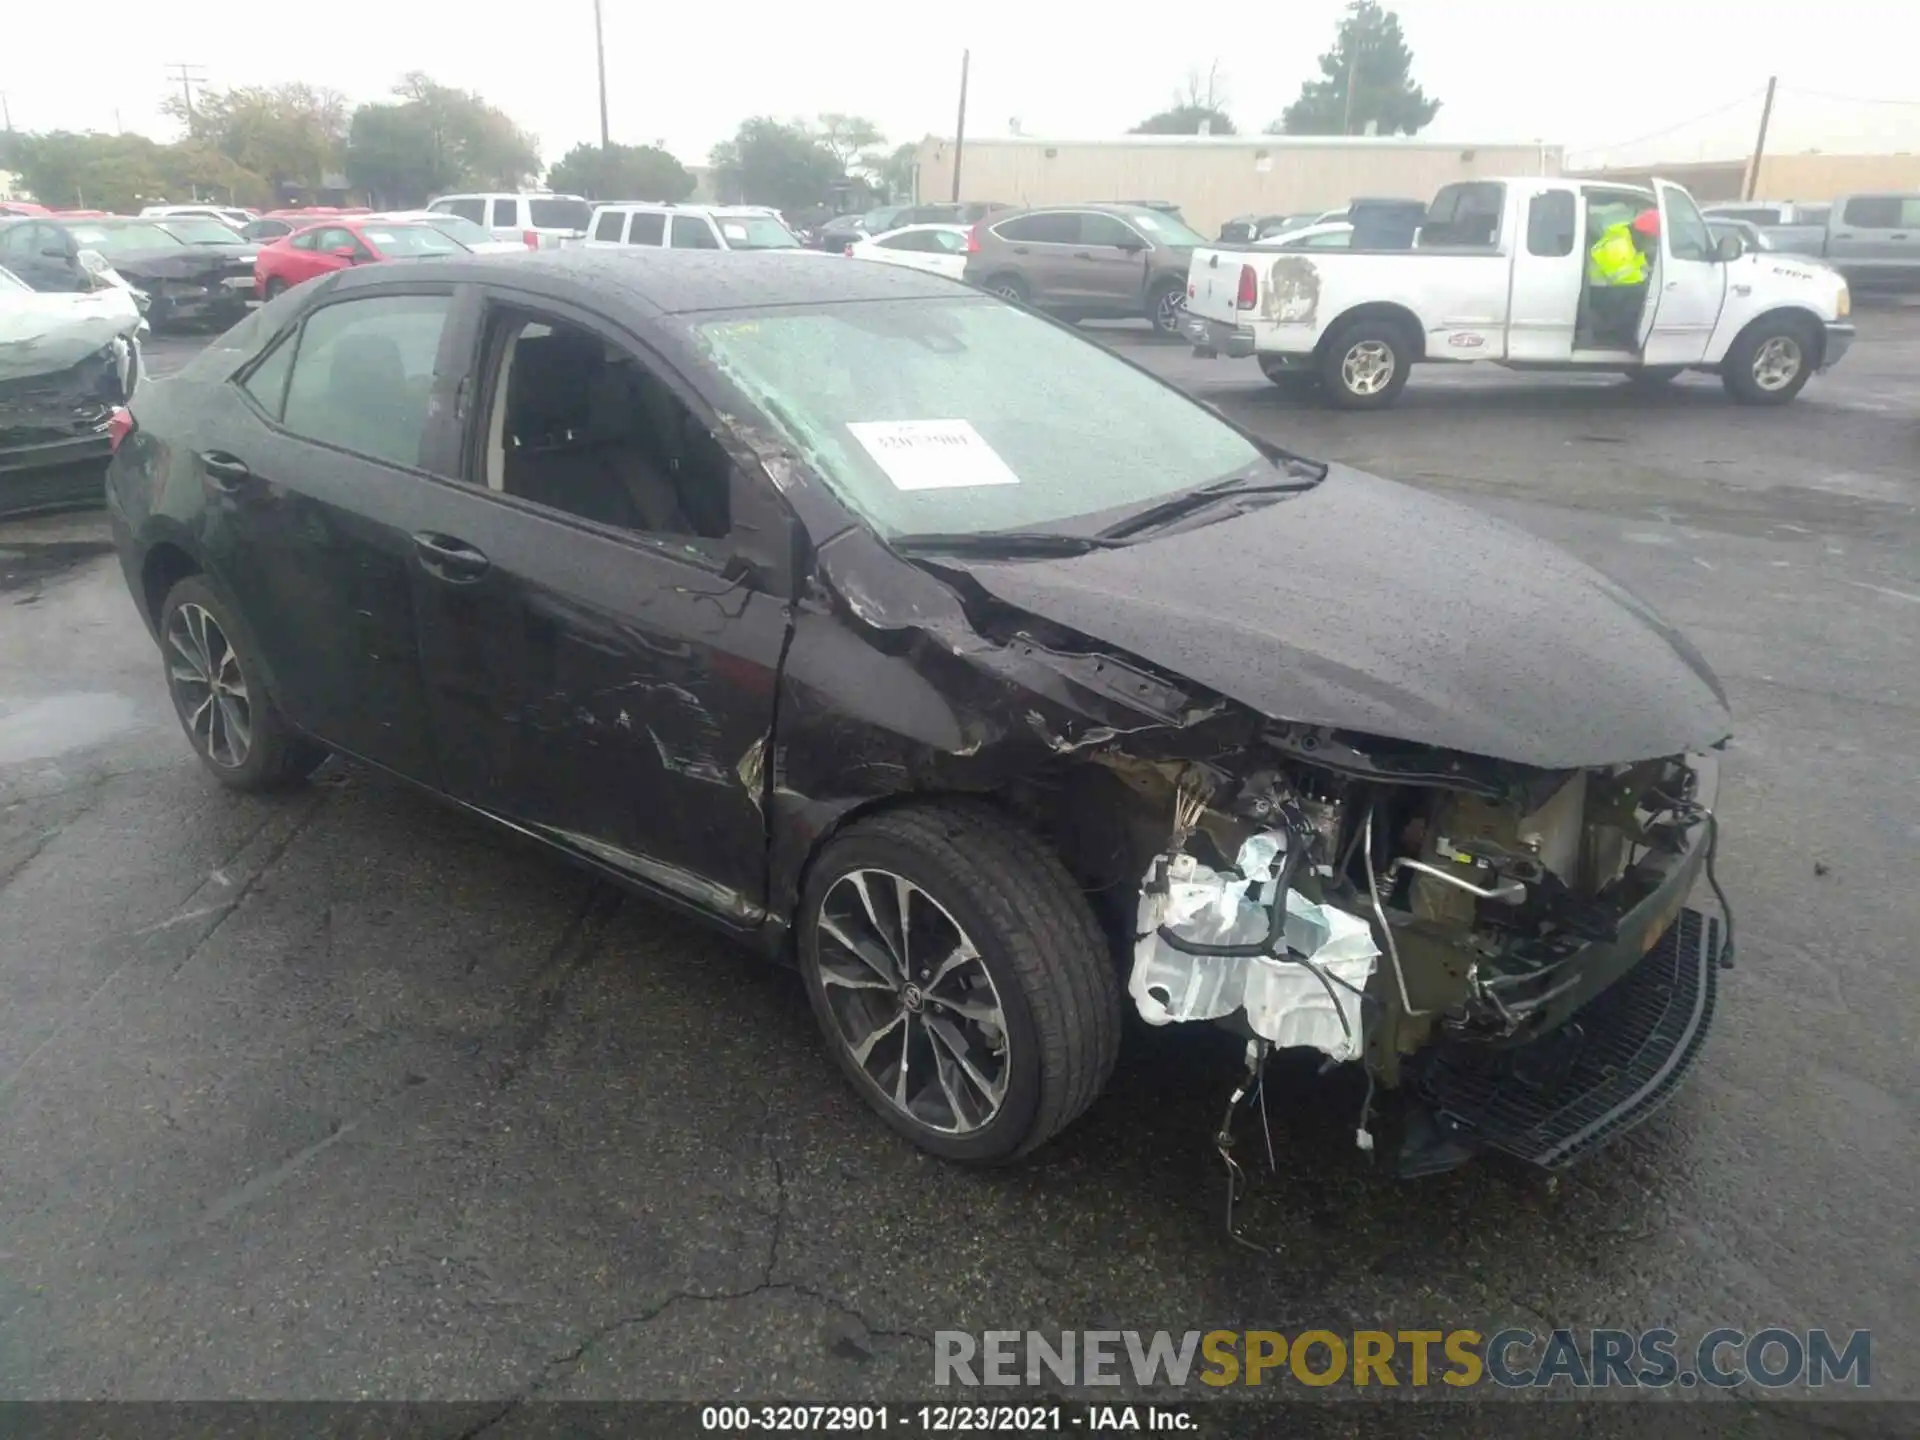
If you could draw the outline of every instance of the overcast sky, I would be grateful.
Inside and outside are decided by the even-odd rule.
[[[961,48],[972,49],[969,132],[1079,138],[1116,134],[1169,103],[1187,71],[1220,59],[1230,113],[1243,131],[1277,118],[1331,41],[1342,0],[1216,0],[1189,8],[1095,6],[1080,0],[971,0],[966,6],[770,4],[763,0],[674,5],[604,0],[611,136],[627,143],[661,142],[693,164],[750,113],[786,117],[836,110],[868,115],[896,142],[952,131]],[[1415,78],[1445,103],[1429,135],[1466,141],[1539,140],[1620,160],[1699,159],[1749,146],[1767,75],[1781,75],[1773,149],[1920,150],[1920,7],[1907,0],[1605,0],[1595,8],[1562,0],[1401,0],[1396,7],[1415,56]],[[302,81],[377,100],[409,68],[481,93],[535,133],[549,163],[579,140],[598,138],[591,0],[265,7],[215,0],[91,0],[77,11],[43,3],[8,7],[0,79],[16,128],[135,129],[166,139],[178,130],[159,115],[169,61],[198,64],[215,87]]]

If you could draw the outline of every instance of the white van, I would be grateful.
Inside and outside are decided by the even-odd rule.
[[[798,249],[806,248],[775,211],[767,207],[686,205],[667,203],[625,202],[595,207],[586,244],[594,249],[633,246],[657,248],[741,250]]]
[[[518,240],[529,248],[551,248],[578,243],[585,237],[593,206],[583,197],[547,192],[489,192],[448,195],[433,199],[427,207],[429,211],[459,216],[487,228],[497,239]]]

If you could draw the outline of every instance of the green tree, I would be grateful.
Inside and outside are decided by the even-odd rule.
[[[273,192],[290,185],[318,186],[327,174],[339,171],[348,133],[348,119],[345,98],[335,91],[296,83],[270,87],[246,87],[201,92],[190,114],[182,98],[171,98],[162,104],[163,111],[187,124],[189,141],[202,143],[245,170],[266,180]]]
[[[1202,133],[1203,124],[1208,134],[1232,135],[1237,132],[1225,110],[1226,98],[1223,78],[1216,59],[1203,75],[1196,69],[1189,70],[1182,88],[1175,93],[1172,106],[1151,116],[1133,128],[1131,133],[1173,135]]]
[[[850,173],[857,169],[871,169],[883,162],[872,152],[885,143],[884,135],[873,121],[862,117],[830,112],[816,116],[814,135],[819,144],[829,151],[839,163],[843,173]]]
[[[1396,15],[1373,0],[1352,0],[1337,32],[1334,48],[1318,59],[1322,77],[1305,83],[1299,97],[1267,131],[1297,135],[1340,135],[1369,133],[1413,135],[1432,121],[1442,102],[1428,99],[1411,77],[1412,57]]]
[[[670,152],[651,146],[608,145],[604,150],[597,144],[579,143],[550,169],[546,182],[550,188],[602,201],[634,200],[678,202],[690,196],[697,185],[694,177]]]
[[[744,120],[733,139],[715,146],[709,156],[719,194],[731,202],[767,205],[786,210],[827,203],[838,182],[844,180],[844,169],[836,155],[799,125],[785,124],[765,116]]]
[[[918,159],[918,146],[911,142],[898,145],[877,167],[876,176],[887,200],[897,204],[913,198]]]
[[[522,187],[541,168],[534,140],[502,112],[474,93],[440,85],[422,73],[412,72],[395,87],[395,101],[363,105],[355,111],[349,126],[343,167],[351,185],[368,190],[381,204],[393,206],[418,204],[438,193],[465,188],[514,190]]]

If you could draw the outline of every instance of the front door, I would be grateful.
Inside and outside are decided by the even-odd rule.
[[[231,413],[205,431],[230,437],[230,449],[198,451],[192,458],[208,501],[201,540],[215,573],[228,585],[267,662],[282,706],[295,722],[340,749],[428,784],[436,778],[411,613],[412,535],[437,485],[420,465],[452,302],[450,288],[423,286],[420,292],[344,298],[319,308],[212,401]]]
[[[1727,267],[1719,259],[1710,231],[1690,196],[1678,186],[1655,180],[1662,235],[1656,264],[1650,278],[1650,301],[1643,313],[1639,334],[1643,362],[1648,366],[1693,365],[1704,359],[1724,301]]]
[[[1515,245],[1505,355],[1516,362],[1551,363],[1568,361],[1572,355],[1585,276],[1586,248],[1579,242],[1586,229],[1580,199],[1571,188],[1555,188],[1538,191],[1523,201],[1524,234]]]
[[[790,616],[779,564],[740,563],[784,528],[784,513],[764,476],[749,482],[663,367],[595,319],[500,298],[485,313],[465,484],[445,490],[418,532],[414,584],[423,670],[447,793],[661,889],[746,923],[758,918],[765,894],[764,788],[778,672]]]

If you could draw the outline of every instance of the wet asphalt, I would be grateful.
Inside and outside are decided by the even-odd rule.
[[[800,984],[703,931],[395,785],[333,763],[303,792],[267,801],[226,795],[191,760],[96,514],[0,525],[0,1397],[779,1398],[926,1397],[935,1329],[1475,1329],[1622,1326],[1873,1329],[1874,1393],[1918,1399],[1915,1096],[1920,896],[1920,308],[1867,310],[1854,354],[1784,411],[1738,409],[1705,377],[1649,399],[1613,380],[1422,372],[1391,413],[1342,416],[1278,394],[1245,363],[1201,361],[1128,330],[1106,332],[1127,353],[1282,443],[1447,493],[1561,543],[1649,597],[1696,640],[1728,685],[1739,727],[1722,783],[1723,878],[1738,911],[1740,948],[1700,1070],[1665,1114],[1554,1183],[1497,1162],[1412,1185],[1384,1178],[1352,1145],[1357,1087],[1289,1066],[1271,1091],[1277,1173],[1256,1166],[1242,1225],[1268,1255],[1228,1243],[1211,1139],[1238,1057],[1211,1033],[1134,1031],[1109,1093],[1082,1122],[1021,1169],[973,1174],[918,1155],[869,1116],[819,1048]],[[193,348],[163,341],[150,359],[162,376]]]

